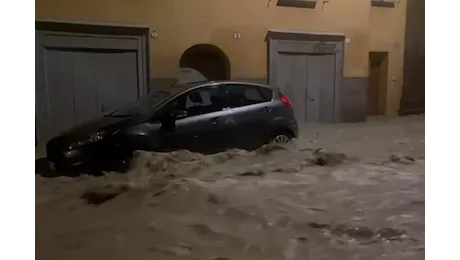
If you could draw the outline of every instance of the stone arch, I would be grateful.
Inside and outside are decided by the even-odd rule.
[[[226,54],[218,47],[214,45],[210,44],[197,44],[187,49],[183,54],[180,60],[180,64],[179,64],[181,68],[192,68],[197,70],[209,80],[230,80],[230,63],[228,58]]]

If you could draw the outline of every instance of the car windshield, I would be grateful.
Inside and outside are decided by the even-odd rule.
[[[169,91],[163,90],[158,90],[153,92],[148,95],[144,96],[129,104],[105,116],[108,117],[129,117],[139,115],[144,113],[148,113],[153,107],[170,97],[173,93]]]

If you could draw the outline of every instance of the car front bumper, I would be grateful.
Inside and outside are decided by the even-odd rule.
[[[110,169],[114,162],[122,159],[122,151],[115,146],[104,142],[93,144],[75,148],[70,148],[66,145],[52,144],[47,145],[47,157],[50,164],[50,168],[54,168],[54,170],[61,171],[86,170],[91,167],[92,168]]]

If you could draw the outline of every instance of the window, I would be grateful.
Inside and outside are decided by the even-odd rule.
[[[315,9],[318,0],[277,0],[277,6],[289,7],[302,8],[308,8]]]
[[[222,89],[216,86],[211,86],[197,89],[190,92],[186,94],[185,107],[188,116],[193,116],[205,114],[220,111],[227,107],[225,98],[225,94]]]
[[[371,0],[371,6],[376,7],[380,7],[395,8],[399,2],[399,0]]]
[[[225,89],[228,101],[229,107],[239,107],[271,101],[272,97],[272,90],[268,88],[248,85],[238,84],[228,84],[230,85],[225,85]]]
[[[205,114],[219,111],[223,110],[226,106],[225,97],[225,93],[220,90],[218,86],[213,86],[209,87],[205,87],[193,90],[180,96],[174,100],[169,103],[165,108],[165,110],[170,111],[186,111],[188,117],[190,117]]]

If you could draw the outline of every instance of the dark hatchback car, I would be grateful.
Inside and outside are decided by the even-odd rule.
[[[54,168],[59,171],[71,170],[106,169],[120,170],[118,167],[125,165],[133,151],[142,150],[164,152],[183,149],[203,153],[214,153],[233,148],[252,150],[270,142],[285,143],[298,136],[298,128],[290,102],[281,92],[259,84],[226,81],[214,82],[209,81],[190,84],[176,85],[165,89],[157,90],[105,116],[76,127],[49,141],[46,146],[48,159]]]

